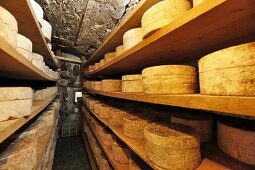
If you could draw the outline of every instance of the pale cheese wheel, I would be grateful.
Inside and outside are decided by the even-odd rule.
[[[20,34],[18,34],[17,39],[17,47],[20,48],[24,49],[32,53],[32,44],[31,40],[30,40],[26,37]]]
[[[201,94],[219,95],[223,95],[254,96],[255,94],[255,77],[254,73],[255,69],[255,43],[254,42],[231,47],[212,53],[206,56],[199,60],[199,66],[200,86]]]
[[[32,59],[32,64],[34,65],[41,70],[43,70],[43,69],[45,65],[45,63],[41,61]]]
[[[116,52],[115,50],[116,56],[117,57],[125,52],[124,47],[123,49],[123,45],[119,45],[121,46],[116,47]]]
[[[113,142],[112,134],[109,130],[105,129],[103,129],[100,135],[101,136],[101,140],[103,144],[107,146],[111,146]]]
[[[143,92],[144,90],[143,86],[142,75],[124,75],[126,76],[122,76],[122,92]]]
[[[41,61],[43,62],[44,60],[42,59],[44,59],[42,55],[36,53],[32,53],[32,60],[36,60]]]
[[[51,52],[52,48],[52,44],[51,43],[47,43],[47,45]],[[54,54],[54,53],[53,52],[53,54]]]
[[[101,59],[100,62],[100,67],[101,67],[106,63],[106,59]]]
[[[41,119],[40,121],[40,119],[36,121],[36,124],[38,128],[38,137],[44,136],[47,132],[47,122],[46,121]]]
[[[21,48],[17,48],[19,47],[16,48],[18,52],[22,55],[22,57],[26,58],[27,60],[31,62],[32,60],[32,53],[29,51],[25,49]]]
[[[254,127],[251,131],[250,129],[246,130],[229,125],[224,123],[218,120],[217,125],[218,130],[217,137],[218,147],[225,153],[238,160],[245,163],[255,166],[255,134]]]
[[[132,29],[126,32],[123,36],[123,50],[125,51],[131,48],[140,42],[143,41],[142,30],[142,28],[135,28],[133,29]]]
[[[45,20],[42,20],[42,28],[41,29],[45,38],[46,38],[46,42],[50,43],[51,41],[52,29],[52,25],[51,27],[50,23]]]
[[[197,130],[197,131],[200,135],[200,141],[203,142],[207,142],[211,140],[212,140],[213,134],[213,124],[212,117],[208,116],[195,114],[189,113],[177,113],[171,116],[171,122],[174,123],[178,123],[187,125],[192,127]]]
[[[184,13],[190,9],[191,9],[191,3],[187,0],[164,0],[154,5],[144,13],[144,14],[141,21],[143,38],[145,38],[149,36],[159,29],[167,25],[177,18],[184,14]]]
[[[103,89],[103,85],[102,81],[96,81],[95,84],[95,88],[93,89],[100,91]]]
[[[34,13],[37,20],[40,24],[42,26],[43,19],[44,13],[42,8],[38,3],[33,0],[30,0],[31,6],[32,4],[32,9]]]
[[[108,120],[109,125],[114,126],[122,126],[123,122],[123,117],[126,113],[126,112],[120,109],[114,108],[111,109],[112,111]]]
[[[111,52],[104,55],[105,62],[108,62],[115,58],[117,56],[116,53],[117,52]]]
[[[200,150],[200,145],[199,134],[191,127],[185,125],[173,123],[169,124],[163,123],[152,123],[145,127],[144,132],[145,149],[146,155],[151,162],[160,167],[166,169],[194,169],[198,167],[200,163],[201,159]]]
[[[160,66],[156,66],[150,67],[143,69],[142,74],[144,76],[156,76],[173,75],[192,75],[196,76],[196,71],[195,67],[183,65],[162,65]]]
[[[193,7],[195,7],[205,1],[206,0],[193,0]]]
[[[116,140],[116,141],[113,142],[112,147],[112,152],[114,160],[119,163],[124,164],[128,164],[129,162],[129,156],[130,152],[128,148],[122,143],[121,142]]]
[[[43,69],[43,72],[48,75],[49,75],[49,68],[46,64]]]
[[[136,139],[143,139],[144,137],[144,129],[148,124],[156,121],[157,119],[155,115],[149,115],[145,113],[131,113],[123,116],[123,131],[124,135],[125,135],[131,138]]]
[[[100,68],[100,63],[95,63],[95,70],[96,70]]]
[[[0,20],[0,36],[5,40],[12,46],[16,48],[17,44],[17,38],[18,32],[16,31],[12,31],[14,30],[10,29],[10,26],[4,23],[3,22],[2,24]]]
[[[103,87],[103,91],[108,92],[121,92],[122,89],[121,84],[121,80],[107,79],[103,80],[102,79]]]
[[[28,87],[0,87],[0,101],[18,100],[27,99],[32,99],[33,95],[33,91],[32,88]]]
[[[196,92],[196,77],[192,75],[170,75],[168,76],[147,76],[143,77],[143,79],[144,93],[149,94],[166,94],[164,95],[171,94],[191,94]]]
[[[8,26],[6,28],[0,27],[1,28],[0,30],[5,29],[8,27],[8,28],[12,30],[12,31],[17,33],[18,31],[18,25],[17,21],[13,15],[11,13],[1,6],[0,7],[0,24],[1,26],[4,25]]]
[[[27,138],[16,140],[5,149],[0,155],[0,169],[15,169],[19,170],[26,169],[34,169],[36,164],[37,158],[37,147],[38,143],[34,139],[33,137],[28,137],[30,138]]]

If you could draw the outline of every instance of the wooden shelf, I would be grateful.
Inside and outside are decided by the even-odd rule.
[[[47,45],[39,24],[36,19],[35,15],[32,9],[32,5],[31,5],[29,0],[1,0],[0,5],[2,6],[10,12],[16,19],[18,23],[18,27],[19,33],[25,36],[30,39],[33,43],[33,52],[43,55],[45,63],[52,68],[58,68],[58,67],[56,63],[50,50]]]
[[[81,60],[71,59],[66,57],[56,56],[54,57],[57,59],[67,61],[80,64],[82,63]]]
[[[84,66],[88,66],[90,64],[97,62],[104,57],[104,54],[115,51],[115,48],[123,43],[122,38],[125,32],[132,28],[141,27],[141,19],[145,11],[155,4],[161,1],[162,0],[141,0],[137,6],[129,13],[115,29],[106,39],[103,43],[95,52],[84,65]]]
[[[117,98],[130,100],[150,103],[181,107],[195,109],[218,112],[227,113],[233,115],[241,116],[253,119],[255,118],[255,106],[254,108],[255,101],[255,97],[228,96],[216,96],[196,94],[173,95],[152,95],[140,93],[133,93],[111,92],[107,92],[92,90],[87,90],[87,92],[91,94],[97,94],[105,96]]]
[[[57,79],[54,79],[49,76],[30,62],[12,46],[6,41],[1,37],[0,38],[0,54],[1,58],[0,67],[0,76],[3,77],[13,78],[24,79],[34,80],[53,81],[57,81]]]
[[[200,59],[202,57],[207,54],[226,47],[252,41],[255,41],[255,24],[254,20],[255,14],[255,4],[253,0],[244,0],[240,1],[232,0],[215,0],[213,1],[206,1],[194,8],[193,8],[183,15],[135,46],[98,69],[88,74],[88,76],[109,75],[118,74],[139,72],[146,67],[164,64],[171,64]],[[112,49],[112,47],[105,45],[105,48]],[[91,60],[95,57],[92,55]],[[94,62],[99,60],[93,59]],[[117,38],[121,39],[123,38],[119,37]]]
[[[207,143],[201,145],[202,151],[202,161],[200,165],[197,169],[200,170],[215,170],[213,169],[222,170],[232,169],[247,170],[252,170],[254,167],[247,165],[236,160],[226,155],[220,151],[217,147],[215,143]],[[134,152],[149,165],[154,169],[161,169],[153,164],[153,163],[149,161],[145,155],[144,141],[130,138],[124,135],[122,126],[115,127],[108,124],[108,120],[107,119],[103,119],[98,116],[94,113],[90,111],[96,118],[112,130],[113,133],[121,140]]]
[[[51,95],[53,96],[49,98],[41,101],[37,101],[33,102],[32,111],[32,112],[27,118],[23,118],[11,120],[0,122],[0,143],[1,143],[7,138],[10,136],[17,130],[25,124],[30,120],[40,113],[44,108],[48,106],[57,95],[58,94],[54,94],[55,95]]]
[[[111,146],[107,146],[102,143],[101,140],[96,133],[91,124],[92,123],[87,120],[88,123],[90,128],[98,142],[101,148],[105,154],[108,159],[115,170],[122,170],[129,169],[129,165],[127,164],[121,164],[115,161],[113,157],[112,150]]]
[[[91,167],[92,170],[97,170],[98,169],[93,155],[92,151],[88,142],[88,140],[83,131],[82,134],[82,138],[83,138],[86,149],[90,163]]]

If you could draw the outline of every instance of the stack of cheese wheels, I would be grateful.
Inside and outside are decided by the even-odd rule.
[[[161,123],[152,123],[145,127],[144,132],[145,149],[148,159],[156,165],[162,168],[167,169],[194,169],[198,167],[200,163],[201,159],[200,152],[200,145],[199,134],[191,127],[185,125],[174,123],[169,124]]]
[[[141,21],[143,38],[144,37],[145,38],[149,36],[159,29],[165,26],[174,20],[178,17],[182,15],[192,7],[191,3],[187,0],[165,0],[156,4],[146,11],[143,16]]]
[[[32,43],[29,39],[24,36],[20,34],[18,34],[17,39],[17,49],[19,53],[20,53],[26,58],[30,61],[32,60]]]
[[[123,118],[123,125],[124,135],[125,135],[131,138],[138,139],[143,139],[144,135],[144,128],[149,124],[156,121],[157,119],[155,115],[151,115],[144,113],[129,113],[131,114],[126,114]]]
[[[0,121],[5,121],[11,119],[15,119],[25,117],[31,114],[32,103],[33,101],[33,90],[29,87],[0,87]]]
[[[136,155],[133,153],[131,153],[129,159],[129,170],[151,170],[151,169],[148,165],[147,163],[146,163],[142,160]]]
[[[195,7],[205,1],[206,0],[193,0],[193,7]]]
[[[103,87],[103,91],[108,92],[121,92],[122,89],[121,84],[121,80],[107,79],[103,80],[102,81]]]
[[[52,25],[51,27],[50,23],[43,19],[42,22],[42,29],[41,29],[45,38],[47,43],[50,43],[51,41],[52,29]]]
[[[103,119],[109,119],[111,114],[112,114],[113,110],[113,108],[107,105],[102,104],[101,106],[100,104],[100,108],[99,117]]]
[[[142,75],[138,74],[140,75],[128,75],[122,76],[122,92],[143,92],[144,90],[143,91],[143,86]]]
[[[143,40],[142,32],[142,28],[136,28],[132,29],[126,32],[123,36],[123,50],[125,51],[131,48]]]
[[[217,132],[218,147],[225,153],[236,159],[237,159],[242,162],[255,166],[255,129],[254,122],[247,123],[247,122],[242,123],[242,121],[238,120],[231,120],[227,119],[229,120],[218,121],[217,124],[218,134]]]
[[[195,93],[196,87],[196,70],[194,67],[181,65],[163,65],[161,66],[156,66],[147,68],[142,71],[143,78],[144,92],[148,94],[186,94]]]
[[[7,147],[0,155],[0,169],[15,169],[19,170],[24,169],[34,169],[36,164],[37,158],[37,144],[33,137],[33,136],[22,139],[18,139],[16,140]]]
[[[112,152],[114,160],[118,162],[119,163],[124,164],[128,164],[129,162],[129,158],[130,152],[126,145],[117,139],[114,139],[114,142],[112,144]]]
[[[192,127],[197,130],[197,131],[200,135],[200,141],[203,142],[207,142],[211,140],[212,140],[213,134],[213,124],[212,117],[206,115],[190,113],[186,113],[179,112],[181,113],[177,113],[171,116],[171,122],[174,123],[179,123],[187,125]]]
[[[200,88],[201,94],[216,95],[231,95],[235,96],[239,95],[246,96],[255,96],[255,73],[254,75],[255,69],[255,42],[251,42],[253,43],[249,43],[231,47],[212,53],[206,56],[199,60],[199,68]]]
[[[32,53],[32,62],[35,66],[41,70],[43,70],[43,69],[45,65],[43,58],[43,56],[39,54],[35,53]]]
[[[30,0],[30,2],[32,6],[33,11],[35,14],[37,20],[39,23],[41,27],[42,25],[44,13],[42,8],[38,3],[33,0]]]
[[[123,52],[124,54],[124,50],[123,45],[119,45],[121,46],[116,47],[116,51],[115,52],[116,56],[118,56],[122,54]]]
[[[110,115],[110,118],[108,119],[108,123],[113,126],[122,126],[123,122],[123,117],[126,113],[126,112],[120,109],[116,108],[113,108],[111,109],[112,111]]]
[[[14,47],[16,47],[17,41],[18,29],[18,25],[16,20],[14,16],[9,12],[1,6],[0,7],[0,36],[4,39],[11,45]]]
[[[105,64],[106,60],[107,59],[101,59],[100,61],[100,65],[99,66],[101,67]]]
[[[104,57],[106,63],[110,61],[116,57],[116,53],[115,52],[112,52],[105,54]]]
[[[97,81],[95,82],[95,86],[94,90],[99,90],[99,91],[103,89],[103,85],[102,81]]]
[[[103,128],[100,135],[101,135],[101,139],[103,140],[101,140],[103,144],[107,146],[111,146],[113,142],[113,139],[111,131],[109,129]]]

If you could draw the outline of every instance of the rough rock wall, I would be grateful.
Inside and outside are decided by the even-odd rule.
[[[87,55],[91,54],[94,50],[96,50],[105,38],[118,24],[129,11],[132,10],[135,5],[139,3],[140,0],[35,0],[44,8],[45,18],[50,22],[53,27],[53,47],[58,48],[73,53],[78,53],[82,54]]]

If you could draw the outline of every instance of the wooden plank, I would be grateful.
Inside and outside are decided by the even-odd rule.
[[[171,95],[152,95],[140,93],[133,93],[111,92],[107,92],[92,90],[87,90],[87,92],[91,94],[97,94],[105,96],[117,98],[130,100],[150,103],[181,107],[195,109],[218,112],[226,113],[229,115],[234,115],[241,116],[253,119],[255,118],[255,106],[254,108],[255,101],[255,97],[232,96],[216,96],[196,94]]]
[[[23,118],[6,121],[0,122],[0,143],[1,143],[7,138],[10,136],[17,130],[25,124],[30,120],[40,113],[41,111],[49,105],[56,96],[58,94],[54,94],[55,95],[51,95],[53,96],[49,98],[41,101],[34,101],[33,104],[32,108],[32,112],[27,118]]]
[[[163,0],[141,0],[137,6],[129,13],[115,29],[106,39],[102,44],[89,59],[85,64],[86,67],[90,64],[97,62],[105,56],[103,55],[109,52],[115,51],[115,48],[123,43],[122,38],[125,32],[133,28],[140,27],[141,27],[141,19],[145,11],[155,4]]]
[[[164,64],[171,64],[200,59],[203,56],[207,54],[226,47],[252,41],[255,41],[255,24],[254,20],[255,14],[255,4],[253,0],[243,0],[237,3],[237,0],[216,0],[212,1],[207,1],[190,10],[183,15],[138,44],[121,55],[89,74],[95,76],[139,72],[146,67]]]
[[[102,143],[101,140],[96,133],[91,124],[91,122],[87,121],[91,130],[93,133],[95,137],[98,142],[98,143],[108,159],[113,167],[114,167],[115,170],[122,170],[129,169],[129,165],[127,164],[121,164],[117,162],[114,160],[111,146],[107,146]]]
[[[88,140],[84,133],[85,132],[82,132],[82,136],[86,149],[90,163],[91,167],[92,170],[97,170],[98,169],[93,155],[92,152],[91,148],[88,142]]]
[[[57,79],[54,79],[49,76],[30,62],[12,46],[0,36],[0,54],[1,58],[0,67],[0,76],[3,77],[13,78],[24,79],[36,80],[53,81],[57,81]]]
[[[236,169],[245,170],[251,170],[255,168],[253,167],[238,161],[226,155],[220,151],[217,147],[215,143],[211,142],[212,143],[206,143],[201,145],[202,151],[202,161],[200,165],[197,169],[200,170],[215,170],[213,169],[222,170]],[[149,165],[154,169],[161,169],[148,160],[145,153],[144,142],[143,140],[138,140],[130,138],[124,135],[122,126],[114,127],[115,126],[110,126],[107,119],[103,119],[101,118],[91,111],[90,111],[96,118],[112,130],[113,134],[114,133],[134,152]]]
[[[36,20],[35,14],[32,10],[32,5],[31,5],[29,0],[0,0],[0,5],[2,6],[14,15],[18,23],[18,27],[19,33],[25,36],[30,39],[33,43],[33,52],[40,54],[44,56],[44,61],[52,68],[58,68],[58,67],[56,63],[50,50],[47,45],[44,37],[39,24]]]
[[[70,59],[65,57],[57,56],[55,56],[56,59],[68,61],[81,64],[82,63],[81,60]]]

